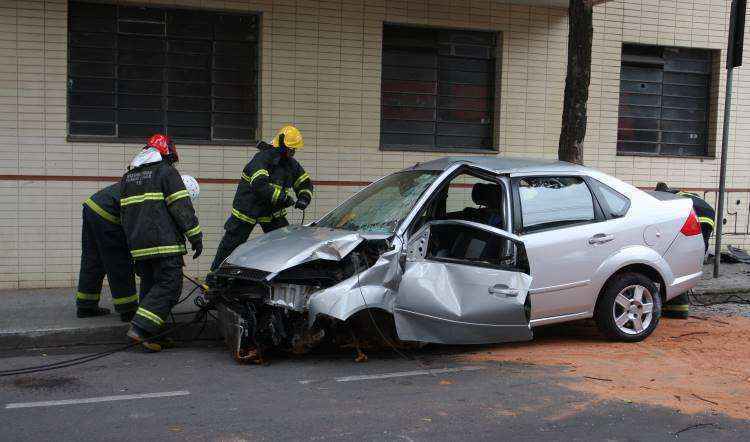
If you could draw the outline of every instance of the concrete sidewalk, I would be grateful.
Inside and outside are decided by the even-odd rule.
[[[74,288],[63,288],[61,289],[40,289],[6,290],[0,291],[2,302],[2,320],[0,320],[0,350],[42,347],[68,346],[88,344],[126,343],[125,333],[129,324],[120,322],[119,316],[113,313],[109,316],[83,319],[78,319],[75,315]],[[705,301],[712,297],[746,293],[750,296],[750,265],[742,264],[722,264],[722,276],[718,279],[711,279],[712,267],[706,265],[704,278],[694,291],[698,295]],[[202,327],[202,323],[188,326],[176,332],[174,339],[188,341],[195,337]],[[195,294],[175,308],[175,313],[183,313],[198,310],[193,301]],[[214,322],[210,319],[200,339],[219,339]],[[105,287],[100,305],[109,308],[114,312],[108,291]],[[176,315],[178,322],[191,321],[193,315]],[[190,282],[185,281],[185,295],[194,287]]]
[[[720,270],[720,277],[716,279],[713,278],[713,264],[704,266],[704,274],[702,280],[693,291],[697,295],[707,295],[750,294],[750,264],[737,263],[735,264],[721,263]]]
[[[58,289],[39,289],[5,290],[0,291],[2,319],[0,323],[0,350],[68,346],[87,344],[123,344],[129,342],[125,335],[129,325],[120,321],[119,315],[115,314],[107,287],[103,291],[100,306],[108,308],[114,312],[107,316],[81,319],[76,317],[76,311],[73,288],[62,288]],[[195,315],[189,314],[179,314],[198,310],[193,302],[198,290],[191,297],[175,307],[174,312],[177,323],[190,322]],[[175,332],[172,338],[181,341],[190,340],[200,332],[203,322],[183,327]],[[201,335],[201,339],[216,339],[218,334],[211,318]],[[184,296],[194,287],[190,282],[185,281]]]

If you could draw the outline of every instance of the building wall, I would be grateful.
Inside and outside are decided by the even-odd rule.
[[[221,1],[165,0],[153,4],[261,13],[261,127],[263,138],[268,140],[278,126],[292,122],[302,129],[307,146],[297,156],[318,184],[307,220],[321,215],[369,181],[419,161],[440,157],[439,153],[384,152],[379,150],[381,46],[383,22],[501,31],[502,37],[499,116],[496,129],[500,154],[555,159],[560,128],[567,42],[567,10],[552,7],[515,5],[503,0],[439,1],[351,0]],[[139,144],[66,142],[66,0],[30,1],[0,0],[0,239],[0,288],[73,286],[76,282],[80,252],[80,202],[122,172]],[[595,7],[595,30],[585,162],[637,185],[649,186],[662,179],[673,185],[697,188],[714,188],[718,180],[718,159],[653,158],[616,155],[617,114],[619,90],[620,49],[622,41],[719,49],[726,44],[728,2],[721,0],[661,1],[614,0]],[[180,145],[180,171],[204,179],[197,208],[205,236],[204,256],[188,265],[189,272],[205,274],[220,238],[240,170],[256,150],[250,146]],[[747,113],[742,97],[749,92],[743,69],[737,71],[731,136],[729,187],[750,188],[750,150],[747,146],[750,129],[742,120]],[[724,73],[717,70],[716,103],[723,94]],[[300,213],[294,212],[289,221],[300,222]],[[745,242],[745,235],[733,243]]]

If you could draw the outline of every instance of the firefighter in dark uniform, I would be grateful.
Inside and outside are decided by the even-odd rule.
[[[705,247],[704,253],[708,251],[709,243],[710,238],[715,228],[715,212],[712,206],[697,194],[669,188],[666,183],[659,182],[654,190],[672,193],[685,198],[690,198],[693,203],[693,208],[700,224]],[[663,316],[686,319],[689,314],[689,298],[686,292],[667,302],[662,308]]]
[[[79,318],[107,315],[111,311],[98,306],[104,277],[107,277],[115,309],[123,322],[130,322],[138,306],[138,296],[136,292],[133,264],[120,220],[120,184],[116,183],[97,192],[83,203],[82,226],[82,252],[78,286],[76,296],[77,314]]]
[[[293,158],[296,150],[304,146],[302,135],[296,127],[288,125],[281,128],[270,145],[262,141],[258,143],[259,151],[245,167],[236,191],[230,216],[224,225],[225,233],[219,245],[211,267],[212,271],[217,269],[222,263],[238,246],[246,241],[256,224],[259,222],[264,233],[289,225],[286,216],[286,209],[291,206],[305,211],[313,196],[313,184],[310,176],[299,163]]]
[[[173,165],[178,159],[176,148],[169,137],[157,133],[150,138],[143,151],[134,158],[128,171],[121,180],[121,218],[131,255],[135,261],[135,271],[141,278],[140,303],[127,334],[132,339],[152,351],[162,350],[159,340],[150,338],[162,332],[166,320],[182,291],[182,277],[183,257],[186,253],[185,238],[190,242],[196,259],[202,252],[202,232],[188,192],[178,171]]]

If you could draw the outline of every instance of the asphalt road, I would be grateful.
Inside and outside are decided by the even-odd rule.
[[[624,402],[596,402],[593,407],[589,398],[559,385],[566,375],[562,368],[503,363],[469,365],[456,362],[456,350],[425,350],[415,353],[419,361],[407,360],[389,353],[370,355],[370,363],[354,363],[350,354],[324,355],[274,359],[269,366],[239,366],[223,348],[172,349],[159,354],[145,354],[135,350],[121,353],[81,366],[31,375],[0,378],[0,441],[73,440],[495,440],[746,440],[750,439],[750,421],[733,420],[719,415],[685,415],[669,409]],[[0,370],[57,361],[99,349],[89,347],[40,357],[40,352],[0,354]]]

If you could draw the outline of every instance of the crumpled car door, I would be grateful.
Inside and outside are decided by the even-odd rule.
[[[531,279],[528,261],[522,240],[513,234],[487,225],[461,220],[432,221],[417,232],[406,246],[403,276],[394,303],[394,317],[399,340],[446,344],[478,344],[529,340],[533,337],[529,322],[530,306],[527,301]]]

